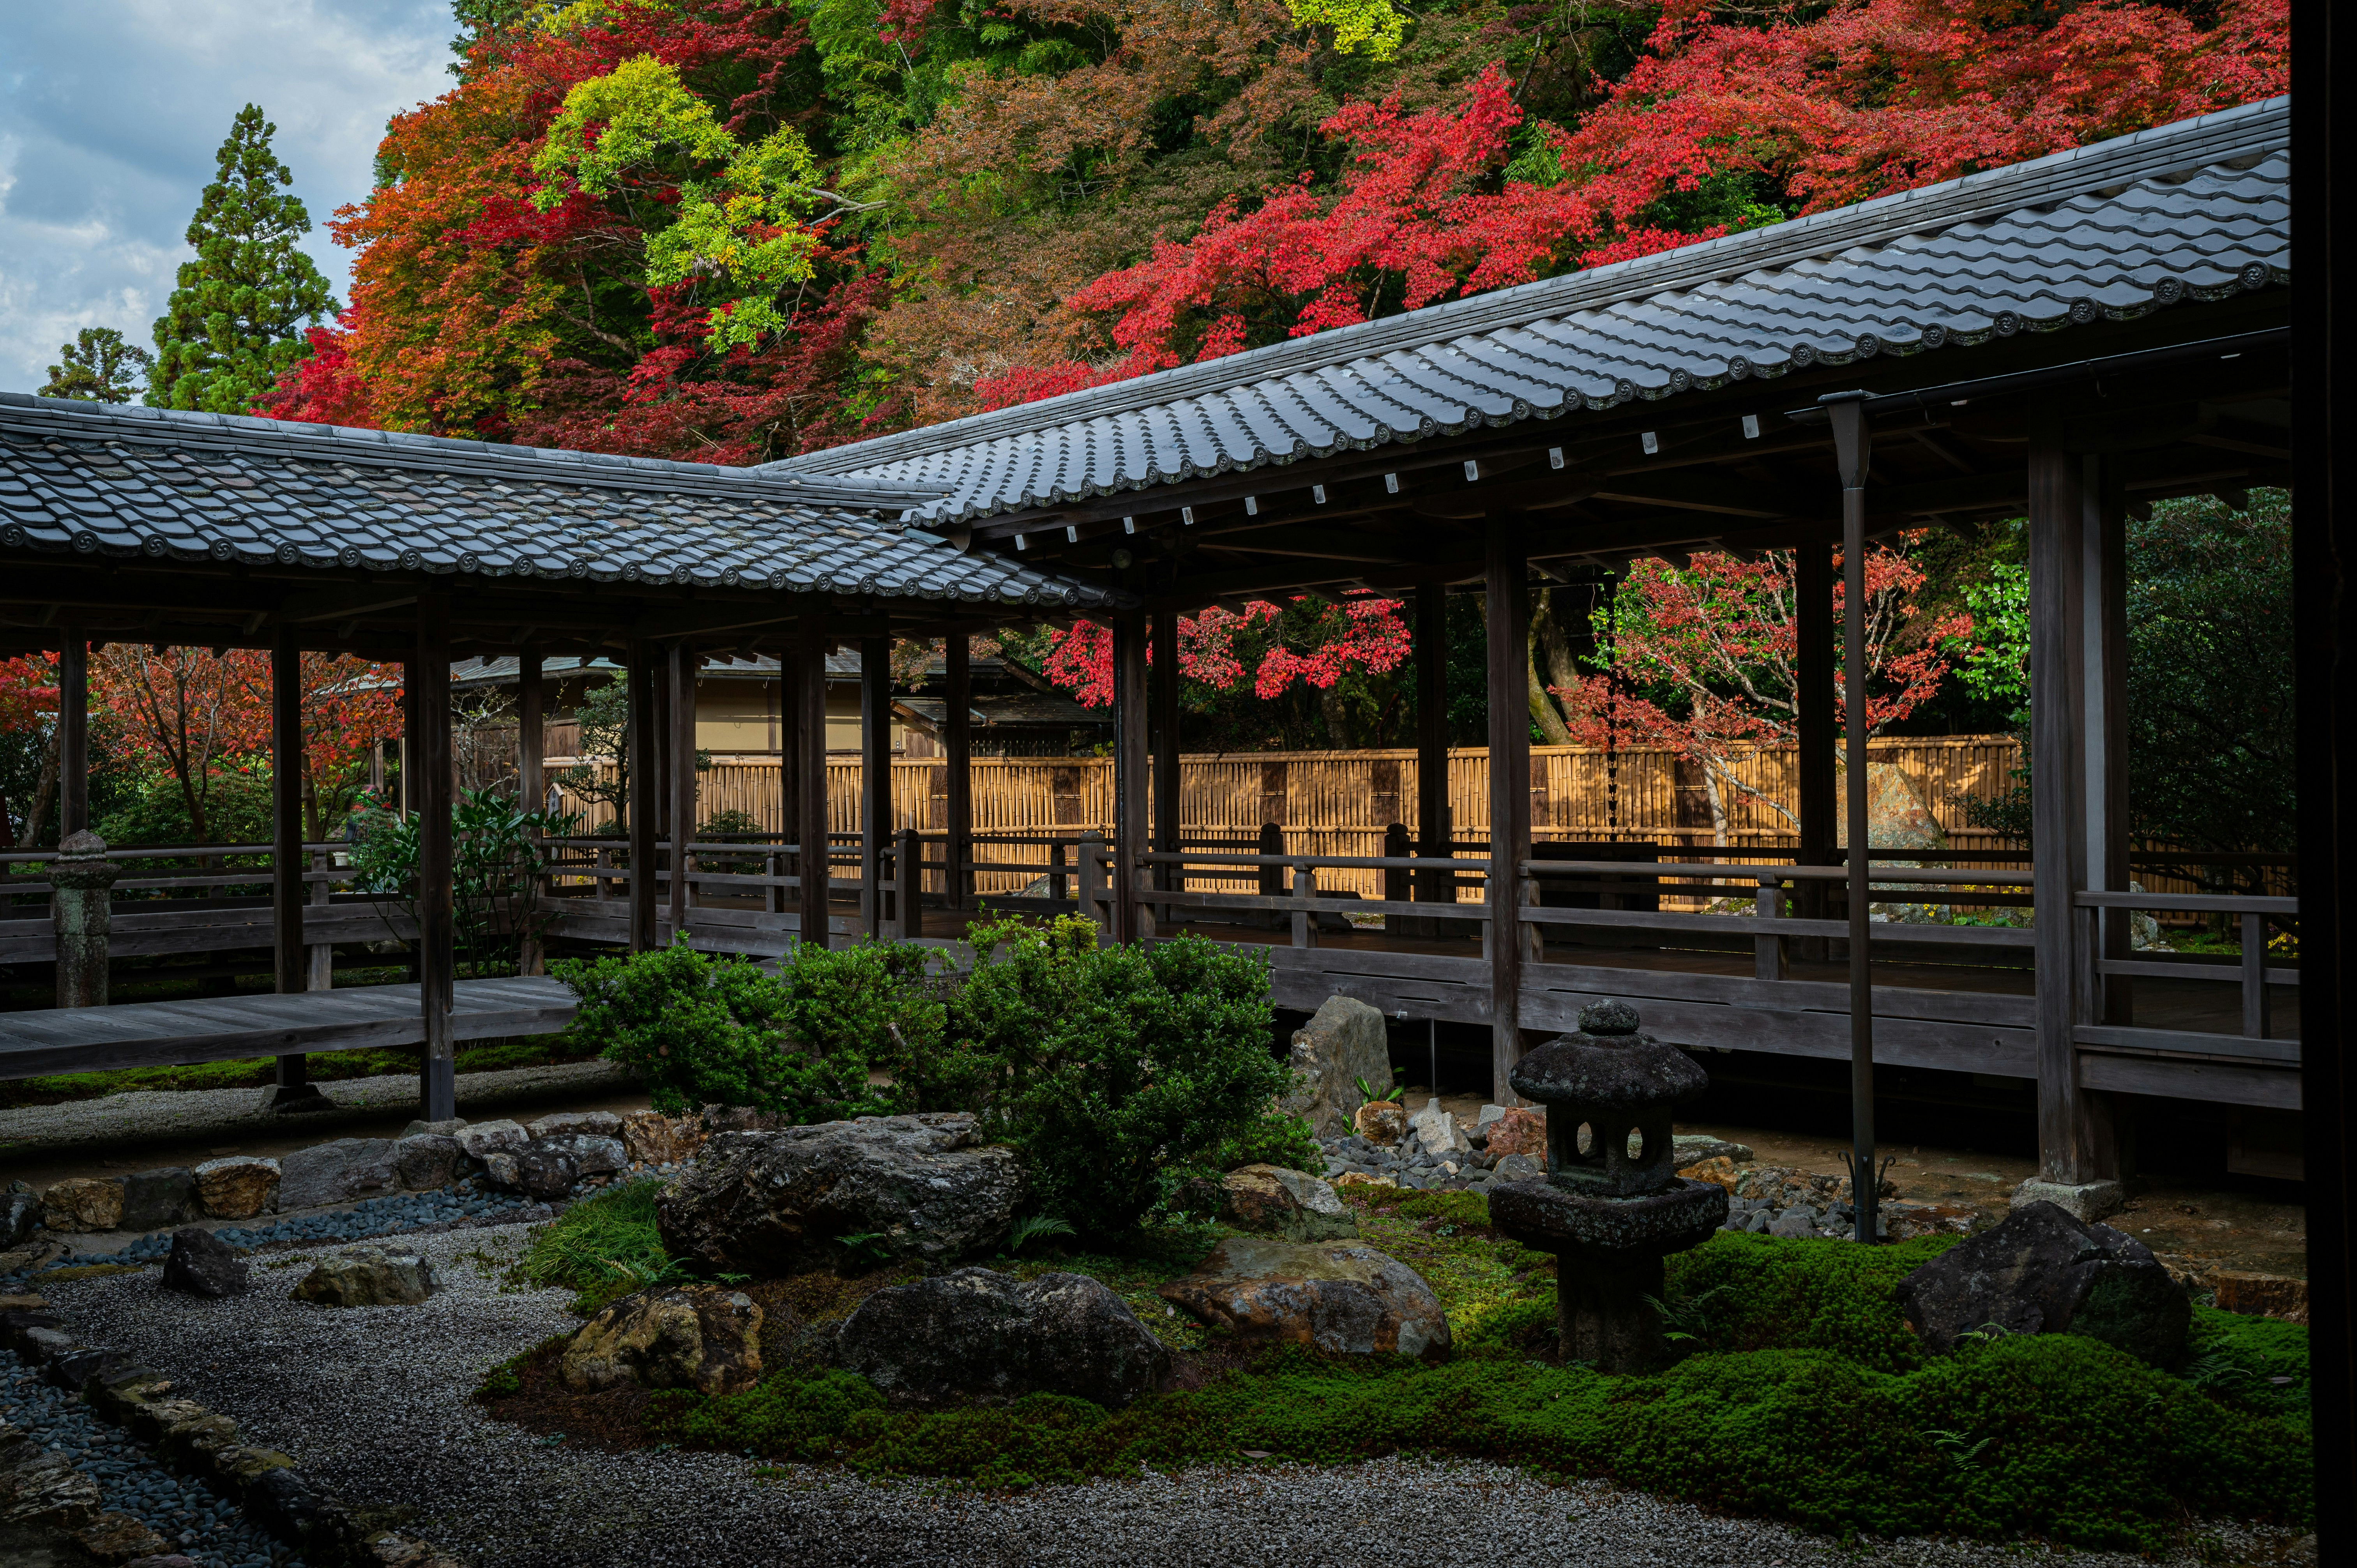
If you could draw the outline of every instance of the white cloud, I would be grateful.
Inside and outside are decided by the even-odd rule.
[[[35,391],[62,344],[83,326],[113,326],[144,347],[188,250],[182,236],[237,110],[256,102],[278,128],[274,145],[317,227],[305,247],[345,297],[350,257],[327,236],[323,222],[338,207],[367,197],[375,148],[390,116],[450,89],[448,42],[456,29],[444,0],[0,0],[0,391]]]

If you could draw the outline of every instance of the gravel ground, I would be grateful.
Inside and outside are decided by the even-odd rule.
[[[115,1147],[134,1140],[193,1140],[257,1134],[285,1137],[292,1129],[312,1142],[340,1135],[337,1130],[352,1120],[414,1108],[418,1098],[418,1079],[406,1074],[320,1082],[318,1086],[337,1109],[301,1112],[299,1119],[272,1112],[273,1088],[126,1092],[89,1100],[0,1111],[0,1145],[12,1155],[93,1144]],[[458,1075],[456,1080],[457,1102],[461,1114],[479,1113],[511,1101],[559,1094],[625,1093],[633,1086],[628,1071],[618,1064],[599,1060]]]
[[[1195,1565],[1204,1563],[1456,1565],[1472,1552],[1483,1562],[1784,1568],[1906,1564],[1948,1568],[2045,1560],[2036,1549],[1919,1541],[1847,1546],[1594,1483],[1556,1487],[1497,1466],[1392,1459],[1340,1467],[1206,1468],[982,1498],[915,1483],[878,1485],[800,1466],[763,1477],[748,1457],[683,1452],[608,1454],[550,1444],[488,1418],[466,1399],[484,1369],[541,1339],[575,1327],[564,1291],[501,1292],[498,1277],[524,1244],[525,1226],[418,1238],[444,1288],[422,1306],[336,1311],[290,1302],[304,1251],[257,1261],[253,1294],[210,1303],[161,1292],[154,1271],[51,1286],[50,1301],[84,1340],[124,1348],[176,1379],[184,1395],[240,1420],[250,1441],[288,1451],[320,1487],[352,1502],[417,1507],[416,1534],[497,1568],[708,1568],[740,1563]],[[2285,1541],[2227,1531],[2210,1562],[2282,1562]],[[2072,1568],[2127,1568],[2136,1558],[2069,1553]]]

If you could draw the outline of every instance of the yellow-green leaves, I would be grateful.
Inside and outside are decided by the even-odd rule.
[[[533,162],[533,170],[550,182],[534,194],[534,205],[546,211],[566,198],[561,177],[569,174],[581,192],[602,196],[613,191],[624,171],[667,155],[702,161],[727,161],[739,152],[737,142],[716,120],[709,106],[688,91],[673,69],[649,55],[628,60],[608,74],[573,86]],[[593,142],[588,134],[593,124],[601,127]]]
[[[705,341],[716,349],[752,342],[786,324],[773,299],[782,288],[811,277],[816,237],[801,223],[816,162],[798,134],[782,129],[749,145],[741,145],[682,83],[673,69],[650,57],[640,57],[571,90],[533,166],[549,182],[533,198],[544,211],[565,199],[565,175],[583,193],[601,197],[616,191],[628,170],[670,165],[723,165],[715,177],[679,179],[673,220],[647,234],[645,281],[650,288],[689,284],[722,301],[711,310]]]
[[[1406,18],[1386,0],[1287,0],[1288,9],[1297,26],[1306,28],[1326,27],[1333,28],[1333,47],[1337,53],[1351,54],[1363,48],[1374,60],[1391,60],[1402,40]]]

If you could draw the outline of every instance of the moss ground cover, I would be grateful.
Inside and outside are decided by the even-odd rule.
[[[276,1058],[264,1057],[184,1066],[164,1066],[38,1077],[0,1084],[0,1108],[60,1103],[142,1090],[184,1091],[262,1087],[274,1081]],[[462,1074],[593,1059],[597,1053],[574,1047],[563,1034],[460,1043],[456,1053],[456,1069]],[[415,1049],[379,1049],[318,1054],[307,1058],[312,1079],[324,1081],[382,1076],[414,1076],[420,1069]]]
[[[1024,1277],[1062,1268],[1112,1283],[1175,1353],[1175,1387],[1114,1413],[1063,1396],[1038,1394],[1006,1406],[920,1413],[892,1412],[871,1385],[776,1345],[766,1380],[739,1396],[642,1395],[603,1417],[532,1397],[554,1345],[510,1363],[495,1408],[626,1442],[674,1443],[993,1487],[1135,1474],[1139,1467],[1247,1462],[1246,1450],[1317,1464],[1407,1453],[1495,1460],[1553,1474],[1601,1476],[1663,1495],[1836,1533],[2031,1536],[2083,1546],[2158,1551],[2203,1514],[2305,1523],[2311,1464],[2305,1422],[2306,1330],[2198,1308],[2192,1358],[2177,1371],[2153,1369],[2093,1340],[2067,1336],[1997,1338],[1945,1359],[1922,1358],[1890,1297],[1897,1279],[1952,1242],[1930,1240],[1883,1249],[1725,1234],[1672,1262],[1665,1291],[1694,1354],[1652,1376],[1616,1378],[1553,1360],[1554,1261],[1494,1234],[1479,1194],[1377,1193],[1353,1198],[1364,1240],[1417,1269],[1439,1294],[1458,1339],[1455,1359],[1437,1367],[1393,1358],[1331,1359],[1296,1349],[1249,1354],[1164,1311],[1153,1287],[1185,1271],[1220,1234],[1209,1226],[1148,1232],[1134,1252],[1081,1251],[993,1262]],[[534,1248],[551,1280],[581,1289],[597,1253],[651,1238],[651,1186],[598,1199],[606,1213]],[[824,1323],[902,1274],[811,1275],[747,1286],[782,1321]]]

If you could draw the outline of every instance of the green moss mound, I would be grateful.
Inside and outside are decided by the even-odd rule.
[[[1699,1247],[1667,1260],[1664,1297],[1679,1307],[1687,1329],[1712,1350],[1737,1351],[1780,1348],[1831,1351],[1873,1371],[1904,1372],[1923,1365],[1922,1351],[1898,1308],[1892,1291],[1905,1275],[1954,1244],[1959,1238],[1926,1238],[1884,1247],[1862,1247],[1846,1240],[1783,1239],[1721,1231]]]

